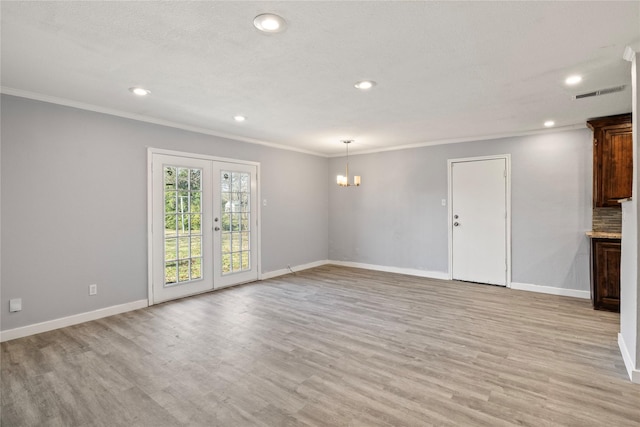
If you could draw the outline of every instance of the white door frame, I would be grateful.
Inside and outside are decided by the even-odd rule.
[[[506,287],[511,288],[511,216],[511,158],[510,154],[503,154],[501,155],[494,155],[486,156],[451,159],[447,159],[448,195],[448,272],[449,280],[453,280],[453,228],[453,211],[452,202],[453,198],[452,177],[454,163],[488,160],[499,160],[504,159],[506,167],[506,261],[507,265],[506,280]]]
[[[153,267],[153,241],[152,237],[153,223],[153,176],[152,169],[153,163],[152,159],[154,154],[159,154],[198,159],[248,165],[256,166],[256,183],[257,193],[256,197],[258,201],[256,209],[257,218],[256,221],[257,230],[256,235],[256,264],[258,280],[262,280],[261,265],[261,204],[260,189],[261,185],[260,174],[260,163],[256,162],[192,153],[149,147],[147,149],[147,238],[148,264],[147,268],[148,280],[148,306],[154,305],[153,298],[153,275],[151,274]],[[221,289],[222,287],[213,289]]]

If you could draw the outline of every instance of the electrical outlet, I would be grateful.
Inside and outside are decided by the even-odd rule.
[[[89,295],[92,296],[97,294],[97,284],[90,284],[89,287]]]
[[[21,298],[16,298],[14,299],[10,299],[9,304],[9,311],[12,312],[17,312],[22,310],[22,302]]]

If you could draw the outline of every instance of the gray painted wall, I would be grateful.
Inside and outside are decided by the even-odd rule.
[[[638,148],[640,127],[639,123],[640,117],[640,98],[639,94],[640,74],[640,53],[636,52],[631,71],[632,77],[632,121],[633,151],[634,157],[632,199],[623,203],[623,222],[620,297],[620,333],[629,354],[631,365],[626,367],[640,372],[640,285],[638,281],[640,265],[640,251],[638,251],[640,228],[640,217],[638,213],[638,204],[639,174],[638,167],[640,160],[640,154]]]
[[[2,116],[1,145],[2,218],[1,327],[5,330],[147,298],[147,146],[260,162],[262,199],[267,199],[268,206],[262,208],[262,271],[267,272],[305,263],[326,259],[328,248],[327,158],[319,157],[221,138],[25,99],[3,95],[1,99]],[[8,299],[17,297],[23,298],[23,311],[16,313],[8,313]],[[87,286],[92,283],[98,283],[98,296],[89,297]]]
[[[632,131],[633,135],[634,157],[634,182],[636,186],[632,192],[635,202],[636,211],[635,214],[636,227],[640,219],[637,214],[638,194],[636,191],[638,182],[638,172],[637,168],[640,160],[639,148],[640,144],[640,47],[636,43],[636,49],[632,66],[632,88],[633,92],[632,99],[632,118],[633,124]],[[630,307],[630,312],[635,313],[636,325],[635,331],[631,332],[635,334],[635,348],[636,352],[635,361],[635,382],[640,383],[640,284],[637,280],[637,272],[636,274],[636,281],[632,284],[625,285],[625,289],[628,289],[628,294],[633,295],[635,289],[635,298],[630,298],[635,302],[635,306]],[[634,234],[636,247],[636,272],[640,267],[640,263],[637,257],[638,253],[638,228],[636,228],[636,233]],[[635,283],[635,288],[632,287]]]
[[[262,210],[262,272],[328,259],[445,273],[448,269],[447,210],[440,201],[447,198],[447,159],[509,153],[512,157],[513,282],[588,290],[588,242],[583,232],[591,228],[591,135],[588,129],[531,136],[435,146],[351,157],[351,172],[363,176],[363,187],[343,189],[335,186],[335,175],[344,171],[344,158],[330,159],[195,133],[11,96],[2,96],[1,196],[2,214],[1,328],[5,330],[147,298],[146,167],[147,146],[261,162],[261,197],[269,202]],[[8,314],[8,299],[23,297],[23,312]],[[89,297],[87,287],[91,282],[99,285],[98,297]]]
[[[447,159],[503,154],[511,154],[512,180],[512,282],[582,290],[589,290],[589,244],[584,232],[591,229],[592,165],[591,130],[584,129],[519,137],[443,145],[354,156],[350,156],[350,174],[362,176],[362,186],[358,188],[340,188],[335,183],[335,176],[344,170],[344,158],[331,158],[329,170],[329,259],[446,273],[448,269],[447,207],[441,206],[441,200],[447,198]]]

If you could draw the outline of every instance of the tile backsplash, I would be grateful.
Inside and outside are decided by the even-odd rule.
[[[621,222],[622,220],[620,208],[602,207],[593,208],[592,221],[592,231],[615,232],[621,232]]]

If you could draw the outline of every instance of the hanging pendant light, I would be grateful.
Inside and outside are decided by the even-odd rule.
[[[360,186],[361,182],[361,176],[354,176],[354,180],[353,184],[349,183],[349,165],[348,161],[349,159],[349,149],[348,151],[349,144],[354,140],[343,140],[342,142],[346,144],[346,155],[347,159],[345,171],[345,175],[337,175],[337,184],[342,187],[356,186]]]

